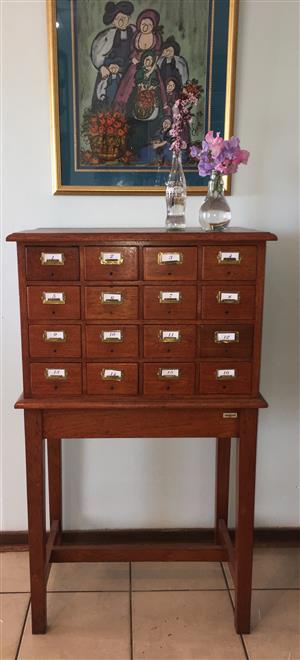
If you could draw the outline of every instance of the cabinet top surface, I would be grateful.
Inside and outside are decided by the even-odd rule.
[[[160,227],[142,228],[133,227],[131,228],[111,228],[107,227],[98,229],[92,228],[40,228],[13,233],[7,236],[6,240],[24,243],[31,243],[42,244],[46,242],[57,243],[65,242],[88,243],[103,241],[146,241],[164,241],[168,243],[186,243],[194,241],[205,243],[219,243],[270,241],[278,240],[276,235],[272,233],[245,228],[231,227],[223,231],[202,231],[196,227],[187,228],[183,231],[170,231]]]

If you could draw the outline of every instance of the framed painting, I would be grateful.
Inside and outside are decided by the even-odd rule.
[[[191,79],[201,85],[201,93],[185,138],[188,147],[182,154],[189,193],[202,194],[207,190],[207,180],[199,178],[195,161],[190,157],[190,145],[199,144],[208,130],[216,130],[229,139],[233,131],[234,97],[238,8],[238,0],[54,0],[47,0],[50,62],[51,118],[53,157],[53,192],[60,194],[143,194],[164,193],[172,156],[170,132],[174,102]],[[227,177],[226,192],[231,188]]]

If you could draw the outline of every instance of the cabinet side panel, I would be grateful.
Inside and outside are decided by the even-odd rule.
[[[26,270],[25,249],[24,244],[18,244],[17,246],[18,264],[19,290],[20,316],[21,332],[22,359],[23,371],[23,389],[25,397],[29,397],[31,393],[30,382],[29,351],[28,320],[27,303],[26,280]]]
[[[263,317],[264,286],[265,270],[265,262],[266,244],[261,242],[258,244],[257,259],[256,292],[255,305],[255,322],[254,331],[253,354],[253,365],[252,388],[252,395],[257,395],[259,391],[260,370],[261,358],[262,327]]]

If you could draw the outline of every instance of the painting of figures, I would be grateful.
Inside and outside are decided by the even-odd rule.
[[[228,53],[228,37],[235,0],[54,0],[50,0],[52,9],[49,21],[51,31],[55,20],[55,37],[52,41],[52,60],[56,57],[57,86],[59,134],[56,126],[56,146],[60,152],[60,170],[58,174],[60,187],[99,189],[103,192],[116,189],[128,192],[162,192],[172,159],[171,134],[174,108],[177,100],[191,83],[199,86],[200,95],[184,137],[186,145],[182,155],[188,186],[199,189],[196,164],[190,155],[190,146],[200,143],[208,129],[223,130],[225,124],[228,59],[233,57],[233,53]]]

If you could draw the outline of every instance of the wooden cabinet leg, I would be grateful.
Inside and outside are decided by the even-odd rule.
[[[237,447],[237,503],[236,526],[236,578],[235,601],[235,626],[237,632],[246,634],[250,632],[251,612],[252,573],[254,512],[255,490],[256,453],[257,435],[257,424],[258,414],[257,410],[242,410],[240,416],[240,436]]]
[[[48,469],[49,497],[50,521],[50,526],[55,519],[59,522],[58,528],[60,532],[62,528],[62,471],[61,448],[61,438],[47,438]]]
[[[31,591],[32,629],[32,634],[42,634],[46,632],[47,619],[46,602],[46,540],[45,517],[45,489],[44,484],[45,460],[45,445],[42,433],[42,411],[28,410],[25,413],[25,435],[26,457],[27,490],[28,510],[28,523]]]
[[[218,524],[220,519],[223,519],[227,525],[228,517],[229,485],[230,465],[231,437],[227,438],[217,438],[216,443],[216,484],[215,507],[215,537],[216,543],[220,543],[221,541],[218,529]]]

